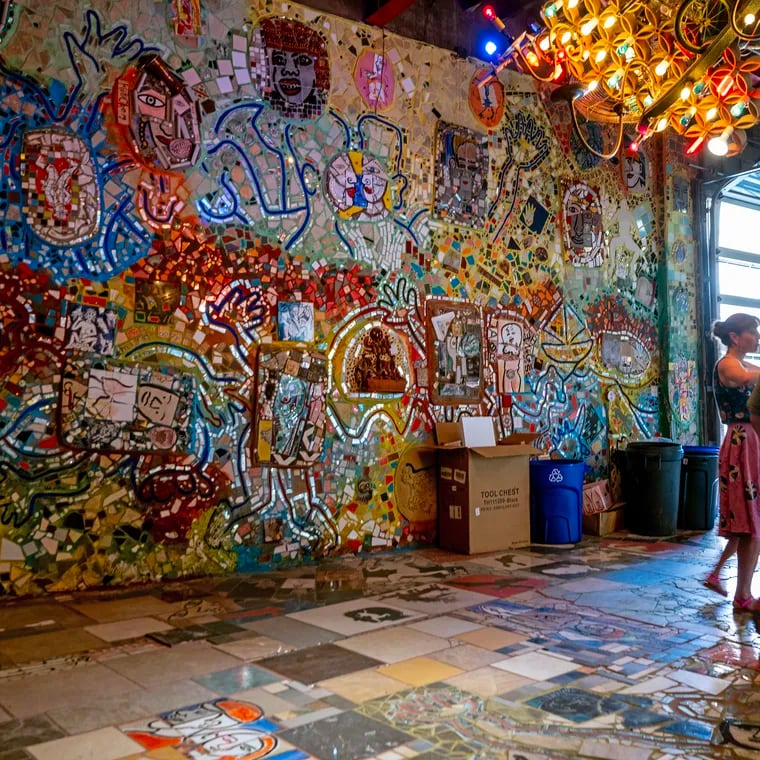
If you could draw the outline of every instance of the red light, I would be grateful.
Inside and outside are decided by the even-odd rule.
[[[695,154],[702,146],[705,140],[705,136],[700,136],[694,140],[690,146],[685,151],[687,155]]]
[[[638,153],[639,149],[639,143],[635,141],[629,144],[627,149],[629,153],[634,154]]]
[[[492,5],[485,5],[482,9],[483,16],[492,21],[497,17],[495,9]]]

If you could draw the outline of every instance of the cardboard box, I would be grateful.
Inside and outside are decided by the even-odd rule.
[[[461,553],[470,554],[498,551],[528,545],[530,541],[530,486],[529,465],[530,457],[540,452],[530,444],[537,436],[522,434],[508,437],[495,446],[464,446],[465,434],[460,423],[436,423],[438,470],[438,526],[439,544],[442,548]]]
[[[624,504],[619,503],[614,505],[609,509],[589,515],[584,514],[582,517],[582,533],[595,536],[604,536],[621,531],[625,528],[624,515]]]

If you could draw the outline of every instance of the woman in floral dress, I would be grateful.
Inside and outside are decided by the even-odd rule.
[[[716,567],[705,582],[712,589],[726,593],[718,577],[719,570],[731,554],[737,552],[738,566],[737,585],[733,603],[735,610],[760,611],[760,602],[751,596],[751,584],[760,545],[760,502],[758,491],[760,484],[760,441],[750,422],[750,415],[747,405],[752,389],[760,376],[760,367],[745,361],[745,355],[758,351],[760,319],[738,312],[722,322],[715,322],[712,333],[727,347],[725,355],[716,363],[714,374],[714,391],[722,422],[728,427],[719,452],[719,474],[720,494],[719,535],[729,540]]]

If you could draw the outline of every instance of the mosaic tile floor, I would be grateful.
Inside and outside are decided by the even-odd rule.
[[[731,603],[701,585],[722,543],[711,534],[682,534],[670,541],[640,541],[622,534],[609,539],[586,538],[576,547],[540,547],[469,557],[433,549],[342,560],[273,573],[163,583],[159,586],[52,596],[42,600],[0,601],[0,760],[168,760],[186,758],[360,759],[485,759],[602,758],[620,760],[760,757],[760,636],[757,617],[732,611]],[[729,585],[735,582],[735,564],[724,573]]]

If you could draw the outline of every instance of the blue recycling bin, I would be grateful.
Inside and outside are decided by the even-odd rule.
[[[566,544],[579,542],[582,537],[582,503],[585,466],[583,460],[531,460],[530,465],[530,492],[531,538],[532,543],[547,544]]]
[[[719,448],[708,446],[684,446],[681,464],[678,527],[690,530],[710,531],[716,523],[719,490],[718,467]]]

